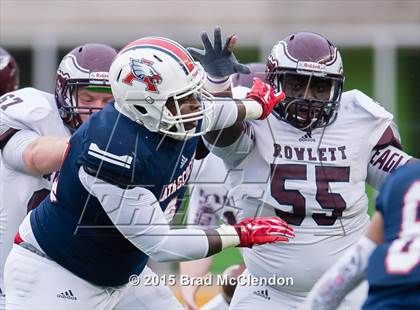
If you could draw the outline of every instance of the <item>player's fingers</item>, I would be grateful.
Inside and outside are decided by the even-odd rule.
[[[187,50],[191,55],[193,58],[200,61],[204,56],[204,52],[201,50],[196,48],[188,47]]]
[[[235,67],[235,72],[242,74],[250,74],[251,72],[248,66],[242,64],[237,63],[234,67]]]
[[[226,40],[224,48],[224,52],[231,53],[234,49],[236,45],[237,40],[236,35],[230,35]]]
[[[271,224],[272,225],[286,227],[290,226],[285,221],[280,218],[275,217],[271,217],[265,220],[266,222]],[[258,79],[258,81],[256,78],[255,83],[263,83],[262,81]]]
[[[295,234],[292,227],[286,224],[285,226],[281,225],[280,226],[275,224],[274,223],[271,227],[270,231],[274,234],[282,235],[290,238],[294,238],[295,236]]]
[[[289,238],[294,238],[295,236],[294,232],[286,228],[287,229],[282,228],[284,229],[272,229],[269,233],[270,235],[281,236]]]
[[[214,49],[219,51],[222,50],[222,42],[221,33],[221,29],[218,25],[214,30]]]
[[[201,37],[205,50],[213,50],[213,48],[210,40],[209,39],[208,34],[206,32],[202,32],[201,35]]]
[[[277,236],[274,242],[289,242],[289,239],[285,237],[278,236],[278,238]]]
[[[279,102],[284,100],[286,96],[284,92],[280,92],[282,93],[276,94],[276,101]]]
[[[290,230],[289,228],[285,230],[284,235],[290,238],[295,238],[295,234],[293,230]]]

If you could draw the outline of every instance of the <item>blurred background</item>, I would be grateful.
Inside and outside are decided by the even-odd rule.
[[[12,52],[22,68],[22,86],[30,85],[48,91],[53,90],[56,69],[60,58],[73,47],[86,42],[106,43],[118,48],[137,38],[150,35],[167,36],[187,46],[200,45],[200,32],[204,30],[212,32],[215,25],[220,25],[225,35],[235,33],[238,37],[237,58],[243,62],[264,61],[274,43],[290,33],[304,30],[317,32],[326,36],[339,47],[342,53],[346,78],[345,89],[360,89],[377,100],[396,116],[406,150],[420,157],[420,151],[416,144],[420,133],[419,125],[420,97],[420,0],[309,0],[287,1],[277,0],[241,1],[237,0],[189,1],[162,1],[62,0],[57,1],[27,0],[0,0],[0,45]]]
[[[395,115],[405,149],[411,154],[420,158],[420,0],[352,0],[238,1],[231,0],[195,1],[127,1],[57,0],[53,1],[23,0],[0,0],[0,45],[12,53],[20,65],[22,87],[31,86],[47,91],[53,91],[56,71],[60,59],[73,47],[88,42],[106,43],[118,48],[137,38],[153,35],[169,37],[187,46],[201,46],[200,32],[205,30],[211,33],[215,25],[220,25],[225,35],[236,34],[238,38],[237,57],[241,62],[264,62],[273,45],[289,33],[305,30],[323,34],[338,46],[342,54],[344,65],[346,90],[357,88],[375,99]],[[213,272],[221,272],[227,266],[241,259],[238,254],[233,251],[217,256],[213,265]]]

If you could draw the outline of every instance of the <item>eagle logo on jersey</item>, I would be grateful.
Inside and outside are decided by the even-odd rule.
[[[143,58],[141,60],[137,59],[130,58],[130,63],[131,71],[122,81],[128,85],[132,85],[133,80],[137,80],[141,82],[146,84],[146,91],[154,92],[159,93],[157,85],[162,83],[162,78],[160,74],[156,70],[153,66],[154,62]]]

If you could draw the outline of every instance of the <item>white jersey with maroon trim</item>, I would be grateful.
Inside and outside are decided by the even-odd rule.
[[[236,168],[229,175],[233,188],[231,192],[236,206],[240,209],[242,217],[265,216],[279,216],[294,226],[296,237],[288,243],[270,244],[256,246],[252,249],[244,249],[243,256],[249,272],[255,276],[268,277],[275,275],[294,278],[294,285],[278,288],[294,294],[304,296],[323,272],[337,260],[345,250],[355,242],[364,232],[369,220],[367,213],[368,199],[365,193],[365,182],[368,177],[368,166],[374,163],[372,156],[380,157],[375,148],[379,144],[382,151],[395,140],[390,129],[393,116],[370,98],[357,90],[343,93],[337,117],[329,126],[313,130],[311,134],[302,131],[277,118],[272,113],[266,121],[253,121],[248,123],[241,138],[231,146],[224,148],[214,148],[213,152],[224,158],[226,163]],[[389,154],[375,167],[383,169],[386,165],[389,173],[396,166],[406,162],[410,157],[401,152],[396,157]]]
[[[48,193],[51,187],[51,183],[50,176],[42,177],[33,176],[16,170],[9,166],[0,155],[0,174],[1,178],[0,195],[0,270],[0,287],[3,291],[3,269],[6,258],[12,247],[14,235],[17,233],[19,225],[27,214],[27,210],[37,205]],[[0,98],[0,150],[4,147],[13,135],[20,130],[31,130],[35,132],[40,136],[48,135],[61,136],[65,137],[70,136],[70,132],[64,125],[58,111],[53,94],[51,94],[31,88],[24,88],[5,95]]]

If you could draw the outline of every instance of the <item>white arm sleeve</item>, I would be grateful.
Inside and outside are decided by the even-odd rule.
[[[215,101],[213,107],[213,112],[210,124],[209,131],[218,130],[230,127],[234,125],[237,121],[238,115],[238,110],[237,103],[233,99],[229,98],[224,98],[214,97]],[[208,122],[207,118],[204,118],[203,123],[203,128],[207,128],[209,126],[204,122]]]
[[[118,230],[134,245],[143,252],[159,262],[190,260],[206,257],[209,246],[208,239],[204,230],[192,229],[181,229],[171,230],[156,198],[147,188],[137,187],[130,189],[123,189],[105,182],[86,173],[82,166],[79,171],[79,177],[81,182],[90,194],[97,198],[110,219]]]
[[[376,189],[380,189],[382,184],[389,174],[397,168],[407,163],[412,157],[403,151],[392,145],[389,145],[384,148],[379,149],[373,151],[370,161],[368,165],[367,178],[367,183],[374,187]]]
[[[302,305],[298,309],[326,310],[331,309],[337,309],[343,299],[352,290],[366,278],[365,274],[369,258],[371,254],[377,245],[367,237],[363,236],[360,240],[345,253],[316,283]]]
[[[233,168],[237,166],[244,160],[254,147],[255,143],[254,134],[254,130],[252,126],[249,122],[245,121],[243,123],[243,128],[241,136],[232,144],[228,146],[224,147],[218,147],[209,143],[204,138],[203,140],[207,148],[214,154],[222,159],[228,168]]]
[[[23,154],[27,146],[35,140],[41,136],[37,133],[30,130],[20,130],[13,135],[3,148],[2,152],[2,156],[5,163],[13,169],[25,173],[29,173],[23,160]]]

